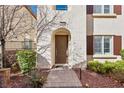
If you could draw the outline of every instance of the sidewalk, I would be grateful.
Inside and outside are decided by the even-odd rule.
[[[43,87],[50,88],[78,88],[82,87],[81,83],[77,76],[75,72],[71,69],[65,68],[67,69],[60,67],[59,68],[55,68],[51,70],[48,76],[47,81],[44,85]]]

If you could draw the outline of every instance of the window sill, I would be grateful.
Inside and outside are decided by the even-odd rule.
[[[93,14],[93,18],[116,18],[118,16],[115,14],[101,14],[97,13],[99,14]]]
[[[93,55],[93,58],[96,59],[117,59],[117,56],[111,55],[107,54],[109,55]]]

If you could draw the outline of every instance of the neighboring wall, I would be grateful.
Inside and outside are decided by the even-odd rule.
[[[89,14],[88,16],[87,14],[87,24],[88,22],[87,26],[88,24],[87,29],[87,35],[113,35],[122,36],[122,49],[124,49],[124,6],[122,6],[122,14],[120,15],[113,14],[112,16],[114,16],[114,18],[104,18],[106,17],[102,18],[104,17],[100,18],[92,17],[93,16]],[[118,60],[121,58],[119,55],[112,55],[109,57],[113,57],[116,56],[117,58],[118,59],[110,59],[111,62],[113,60],[113,61]],[[91,60],[92,58],[92,56],[88,55],[88,60]],[[99,60],[102,61],[109,60],[109,59],[103,59]],[[111,16],[110,14],[109,16]]]

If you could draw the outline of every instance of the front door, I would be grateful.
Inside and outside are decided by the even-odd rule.
[[[68,40],[68,35],[55,35],[55,64],[66,64],[67,62],[67,54]]]

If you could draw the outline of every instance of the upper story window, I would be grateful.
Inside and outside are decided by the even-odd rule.
[[[110,5],[104,5],[104,13],[110,13]]]
[[[68,6],[66,5],[56,5],[56,10],[68,10]]]
[[[113,6],[111,5],[94,5],[93,8],[93,13],[106,14],[114,13],[113,12]]]

